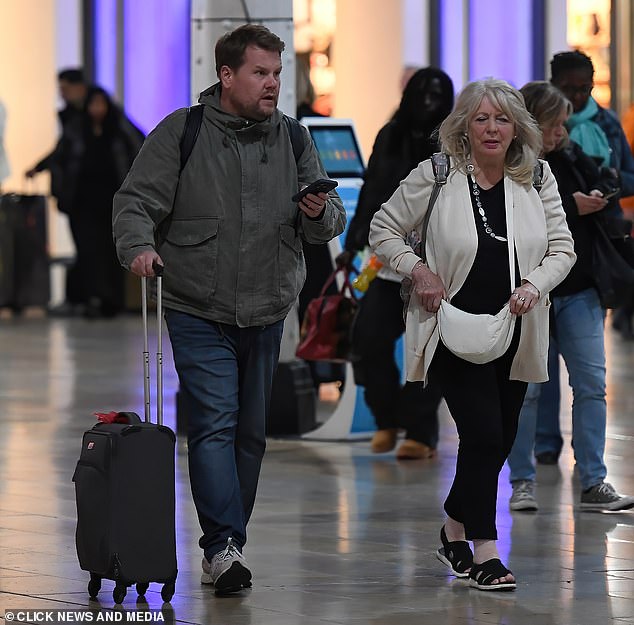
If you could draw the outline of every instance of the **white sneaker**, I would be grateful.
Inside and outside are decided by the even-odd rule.
[[[634,497],[622,495],[616,492],[613,486],[609,483],[605,482],[601,483],[592,487],[586,491],[582,492],[580,505],[582,509],[591,510],[605,510],[612,511],[625,510],[634,507]]]
[[[513,492],[509,504],[510,511],[538,511],[538,506],[534,494],[535,481],[530,480],[519,480],[512,483]]]
[[[204,557],[202,561],[202,568],[201,583],[214,585],[217,594],[224,594],[238,592],[245,588],[251,587],[251,580],[252,574],[248,567],[246,559],[233,543],[233,538],[228,538],[227,545],[225,549],[215,554],[210,562]]]

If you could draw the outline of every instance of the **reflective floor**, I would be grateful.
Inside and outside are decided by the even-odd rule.
[[[397,462],[392,454],[372,456],[366,442],[342,443],[271,440],[264,463],[258,498],[245,553],[254,573],[254,588],[240,596],[220,598],[199,583],[198,527],[189,492],[184,443],[179,441],[177,464],[177,525],[179,575],[171,607],[162,603],[159,586],[151,586],[141,607],[161,609],[181,623],[229,625],[299,625],[330,624],[414,625],[427,624],[593,625],[634,623],[634,513],[581,513],[576,506],[579,496],[570,447],[570,394],[565,392],[562,419],[567,443],[558,467],[539,467],[538,513],[508,513],[509,488],[506,469],[501,476],[498,521],[502,556],[519,580],[515,593],[486,593],[469,588],[464,581],[451,578],[434,556],[442,520],[442,502],[451,480],[456,448],[455,429],[445,410],[437,460]],[[95,411],[142,409],[140,319],[129,316],[110,321],[52,320],[33,317],[0,320],[0,620],[6,611],[92,607],[113,608],[112,583],[105,581],[97,603],[88,599],[87,574],[79,569],[74,546],[75,507],[72,477],[83,431],[92,426]],[[624,343],[608,329],[609,432],[606,456],[610,480],[620,492],[634,493],[634,343]],[[165,421],[174,427],[175,380],[167,340],[165,346]],[[125,611],[137,607],[137,595],[131,588],[123,604]]]

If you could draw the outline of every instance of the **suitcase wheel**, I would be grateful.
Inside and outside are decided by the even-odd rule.
[[[90,581],[88,584],[88,590],[89,596],[93,599],[97,598],[99,591],[101,587],[101,577],[91,573]]]
[[[140,597],[144,596],[149,587],[149,583],[145,582],[147,583],[137,583],[136,585],[136,589],[137,593]]]
[[[125,598],[127,591],[127,587],[124,585],[117,584],[113,592],[113,597],[115,604],[121,604]]]
[[[161,596],[164,602],[170,602],[174,594],[175,590],[175,585],[173,582],[169,582],[163,585],[161,592]]]

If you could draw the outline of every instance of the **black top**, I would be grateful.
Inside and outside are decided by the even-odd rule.
[[[112,153],[112,144],[111,137],[105,134],[97,135],[90,133],[85,138],[85,149],[81,165],[78,186],[78,195],[84,195],[88,198],[106,194],[111,198],[118,189],[119,183],[116,173],[114,159]]]
[[[508,300],[511,294],[507,242],[495,239],[485,232],[485,227],[472,190],[472,178],[468,177],[468,182],[478,238],[478,249],[472,266],[463,286],[451,301],[452,305],[469,313],[484,314],[496,314]],[[480,201],[490,226],[495,234],[506,238],[507,231],[506,226],[504,182],[503,177],[498,183],[488,190],[484,190],[478,185]],[[516,272],[516,285],[520,283]]]

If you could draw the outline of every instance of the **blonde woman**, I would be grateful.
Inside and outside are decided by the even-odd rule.
[[[376,214],[370,228],[370,245],[393,269],[413,282],[406,323],[407,379],[430,380],[439,386],[457,426],[459,441],[455,476],[444,506],[447,518],[441,532],[442,546],[436,555],[458,577],[469,577],[470,585],[481,590],[514,590],[516,579],[501,561],[497,550],[496,503],[499,473],[512,446],[527,384],[547,379],[547,366],[549,293],[568,273],[575,260],[573,244],[554,178],[547,164],[542,162],[541,191],[533,187],[533,176],[541,146],[541,132],[525,107],[522,95],[504,80],[488,79],[469,83],[459,95],[453,110],[440,127],[441,149],[450,156],[451,170],[435,204],[428,227],[425,264],[403,240],[412,229],[420,229],[434,181],[430,160],[422,163],[410,174]],[[511,344],[503,355],[485,364],[475,364],[455,355],[441,342],[436,316],[443,299],[469,314],[495,314],[507,303],[516,320]],[[507,241],[507,221],[513,215],[512,244]],[[511,276],[509,254],[512,250],[515,258]]]

